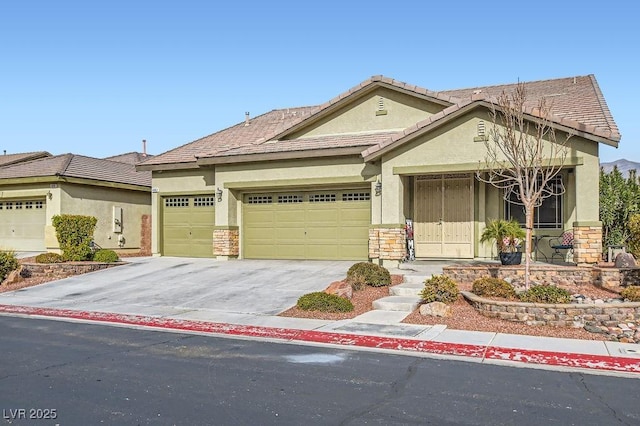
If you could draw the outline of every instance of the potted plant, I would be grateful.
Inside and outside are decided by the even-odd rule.
[[[521,263],[522,253],[517,250],[526,236],[525,231],[521,228],[519,223],[514,219],[509,220],[499,219],[489,221],[480,238],[480,242],[495,241],[500,259],[503,265],[515,265]]]

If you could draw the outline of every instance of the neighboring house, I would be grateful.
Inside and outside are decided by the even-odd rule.
[[[149,172],[136,172],[134,164],[71,154],[62,154],[0,167],[0,248],[18,251],[54,251],[60,249],[52,223],[52,216],[62,214],[94,215],[98,220],[94,235],[95,241],[99,246],[126,252],[145,251],[145,238],[150,241],[151,176]]]
[[[522,214],[512,205],[504,201],[500,191],[473,178],[486,153],[485,136],[491,126],[490,101],[503,91],[513,90],[516,84],[435,92],[377,75],[320,106],[275,110],[223,130],[149,159],[136,168],[153,172],[152,251],[163,255],[233,257],[271,259],[372,259],[392,266],[405,256],[405,219],[413,218],[416,256],[420,258],[486,258],[495,255],[492,245],[478,242],[487,219]],[[546,202],[537,212],[536,234],[558,235],[564,230],[573,230],[576,237],[574,260],[578,263],[597,262],[601,251],[601,228],[598,219],[599,143],[617,146],[621,136],[593,75],[525,83],[532,107],[543,96],[552,104],[552,124],[560,141],[570,131],[571,152],[559,177],[567,192]]]
[[[32,160],[51,156],[51,154],[44,151],[23,153],[7,154],[5,149],[4,154],[0,156],[0,167],[18,163]]]
[[[153,157],[154,156],[145,153],[135,152],[126,153],[114,156],[103,158],[107,160],[115,161],[129,164],[136,165]]]

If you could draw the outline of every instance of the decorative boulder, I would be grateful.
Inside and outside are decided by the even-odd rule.
[[[636,263],[634,258],[632,254],[630,253],[626,253],[622,252],[624,253],[619,253],[615,258],[615,268],[631,268],[636,266]]]
[[[349,299],[350,300],[353,295],[353,290],[350,283],[345,280],[343,281],[337,281],[330,284],[325,291],[325,293],[332,294]]]
[[[446,317],[450,317],[452,313],[452,310],[450,306],[444,303],[440,302],[431,302],[431,303],[420,305],[420,314],[426,316]]]

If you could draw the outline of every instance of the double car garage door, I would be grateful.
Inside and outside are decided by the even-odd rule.
[[[368,189],[290,192],[247,194],[243,199],[242,254],[244,258],[265,259],[294,259],[365,260],[368,256],[368,233],[371,212],[370,193]],[[208,196],[179,196],[163,198],[163,254],[167,256],[213,257],[214,195]]]
[[[352,190],[248,194],[244,196],[242,238],[245,258],[268,259],[297,259],[362,260],[368,258],[368,231],[370,223],[370,193],[368,189]]]

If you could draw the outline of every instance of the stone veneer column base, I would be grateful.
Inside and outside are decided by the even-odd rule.
[[[215,228],[213,232],[213,255],[219,258],[237,257],[239,254],[239,231],[238,227],[221,227],[219,228]]]
[[[381,225],[374,225],[369,231],[369,259],[379,259],[384,262],[389,260],[398,261],[402,260],[406,254],[405,232],[404,225]]]
[[[597,223],[583,223],[575,222],[573,229],[574,238],[573,249],[573,261],[577,264],[596,264],[602,260],[602,225]]]

